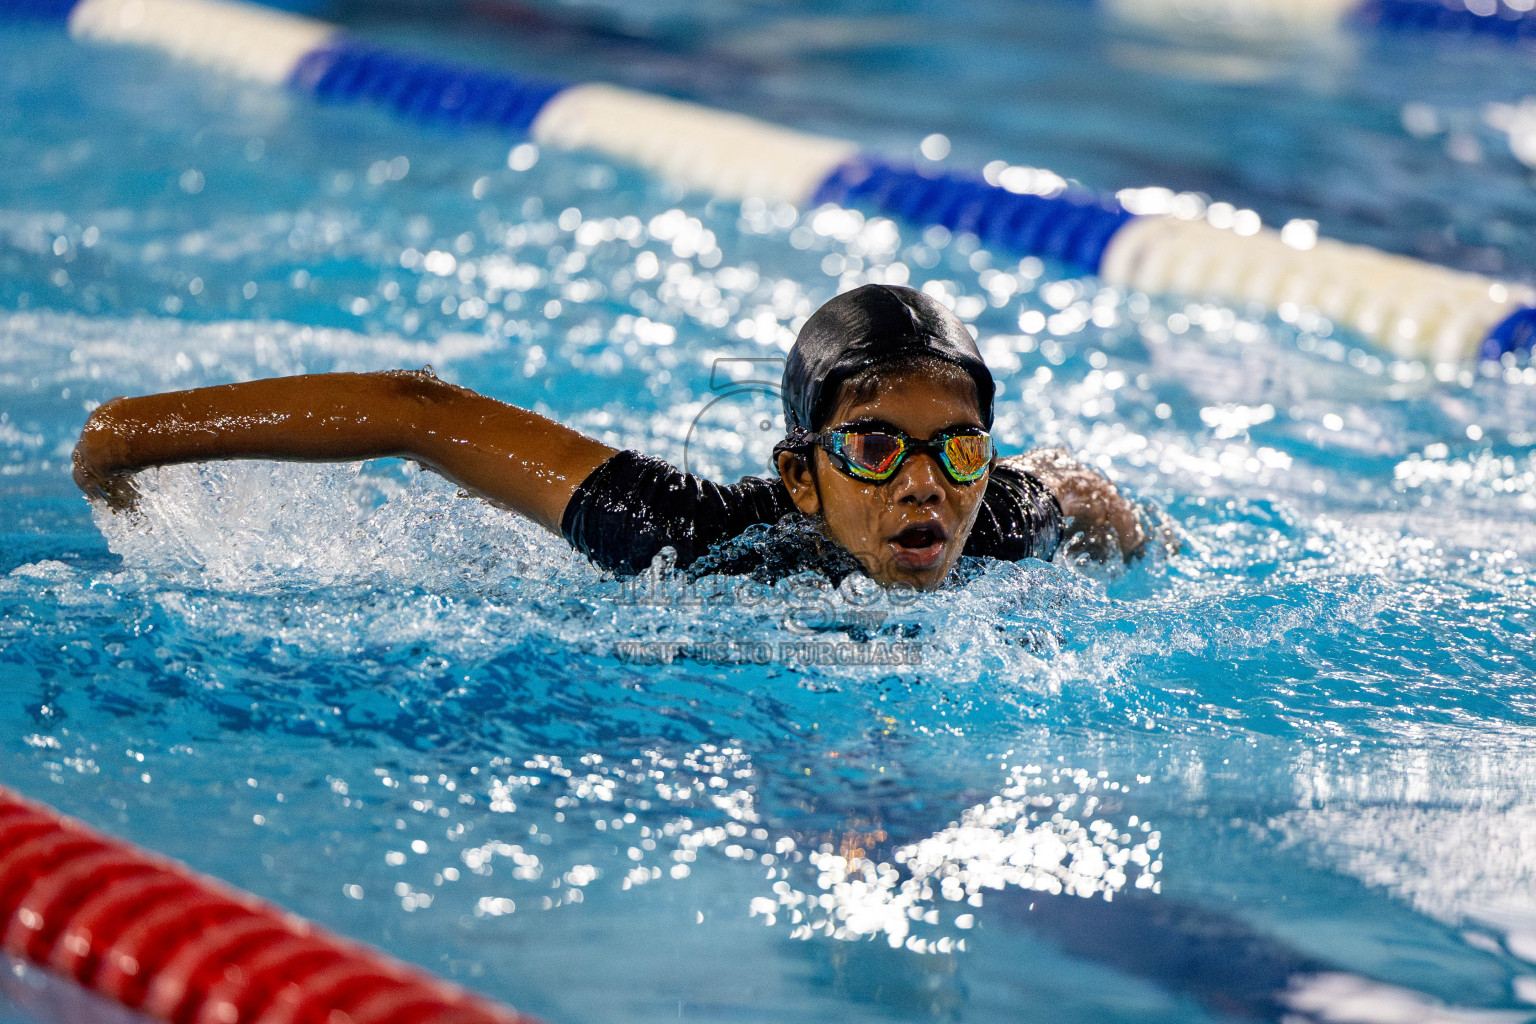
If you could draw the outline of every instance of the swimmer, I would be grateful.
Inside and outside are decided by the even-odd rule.
[[[152,466],[220,459],[347,461],[392,457],[413,460],[483,499],[526,516],[568,540],[602,567],[622,574],[643,571],[666,546],[685,568],[754,525],[799,521],[821,550],[836,552],[879,584],[931,589],[940,585],[962,554],[1008,559],[1052,558],[1059,548],[1102,560],[1131,559],[1148,543],[1137,509],[1108,479],[1055,448],[1000,459],[991,438],[994,381],[967,329],[940,302],[912,288],[869,284],[831,299],[806,321],[788,357],[782,382],[787,435],[774,449],[776,480],[752,476],[728,487],[682,473],[659,459],[610,447],[544,417],[442,381],[428,370],[302,375],[109,401],[91,413],[74,453],[74,478],[88,496],[125,509],[137,499],[131,474]]]

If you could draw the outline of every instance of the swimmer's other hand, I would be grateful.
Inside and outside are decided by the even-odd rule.
[[[91,414],[73,452],[73,478],[78,487],[93,501],[102,501],[115,510],[128,510],[136,505],[141,495],[131,482],[132,471],[122,469],[118,454],[122,440],[112,420],[109,401]]]
[[[1148,540],[1137,506],[1123,495],[1106,476],[1080,462],[1063,448],[1035,449],[1006,461],[1035,476],[1057,499],[1066,522],[1063,548],[1069,556],[1080,555],[1100,561],[1120,559],[1128,561],[1144,553]]]

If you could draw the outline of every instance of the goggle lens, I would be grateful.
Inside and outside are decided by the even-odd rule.
[[[901,438],[881,433],[841,433],[839,448],[851,471],[857,475],[872,480],[883,481],[893,475],[899,466],[906,447]]]
[[[970,482],[980,477],[986,470],[992,458],[991,438],[986,435],[954,435],[945,440],[943,456],[947,468],[954,478],[961,482]]]

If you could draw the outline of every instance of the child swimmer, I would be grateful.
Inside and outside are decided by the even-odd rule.
[[[991,440],[994,382],[966,328],[940,302],[911,288],[869,284],[829,300],[805,323],[785,363],[783,397],[788,432],[773,453],[779,480],[749,477],[732,486],[714,484],[633,451],[618,451],[551,420],[438,379],[430,370],[315,374],[111,400],[90,415],[74,453],[74,478],[87,495],[125,509],[138,497],[129,477],[136,471],[159,465],[218,459],[341,461],[396,457],[415,461],[498,506],[518,512],[562,536],[605,569],[634,574],[670,545],[685,568],[750,527],[802,516],[877,583],[928,590],[940,585],[962,554],[1008,559],[1051,558],[1062,544],[1101,560],[1133,558],[1148,542],[1135,506],[1105,478],[1056,448],[999,459]]]

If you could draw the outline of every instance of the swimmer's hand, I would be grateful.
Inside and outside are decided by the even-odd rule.
[[[1037,450],[1008,459],[1007,463],[1034,475],[1056,497],[1066,520],[1064,547],[1069,554],[1082,554],[1100,561],[1115,559],[1129,560],[1144,553],[1148,538],[1136,505],[1124,496],[1108,478],[1073,458],[1064,448]]]
[[[104,502],[112,509],[122,511],[132,509],[141,497],[131,480],[132,470],[121,469],[121,438],[112,414],[112,407],[122,400],[115,399],[97,408],[88,419],[73,453],[73,479],[90,500]]]

